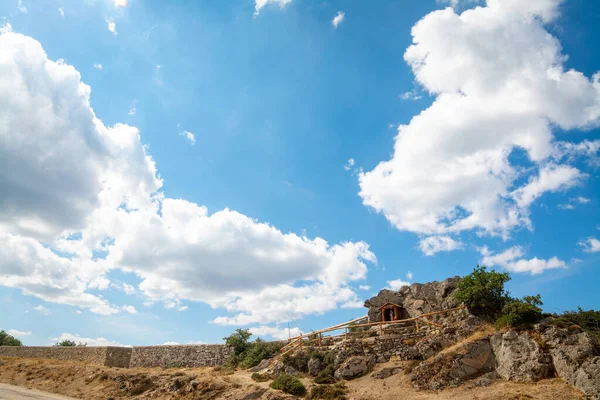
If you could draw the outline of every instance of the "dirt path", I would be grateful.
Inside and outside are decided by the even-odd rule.
[[[73,400],[72,398],[41,391],[23,388],[21,387],[4,384],[0,384],[0,400]]]

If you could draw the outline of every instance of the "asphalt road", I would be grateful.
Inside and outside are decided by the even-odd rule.
[[[19,387],[0,383],[0,400],[75,400],[72,398],[68,397],[36,390]]]

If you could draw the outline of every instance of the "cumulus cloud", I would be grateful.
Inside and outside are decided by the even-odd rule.
[[[402,287],[405,286],[410,286],[410,282],[404,281],[400,279],[396,279],[396,280],[387,281],[388,287],[386,288],[397,291],[398,290]]]
[[[535,257],[529,260],[520,258],[525,254],[521,246],[514,246],[501,253],[493,254],[485,247],[480,250],[483,256],[481,263],[487,266],[499,266],[511,272],[520,273],[529,273],[532,275],[540,274],[546,270],[560,268],[566,268],[567,266],[565,262],[555,257],[548,259],[539,259]]]
[[[275,4],[279,5],[280,8],[284,8],[287,4],[291,3],[292,0],[255,0],[255,10],[254,15],[256,18],[259,14],[261,9],[265,7],[266,5],[271,4]]]
[[[259,326],[257,327],[251,327],[250,330],[252,334],[256,336],[263,337],[267,336],[272,338],[276,340],[285,340],[292,337],[298,336],[304,334],[300,329],[296,327],[290,328],[285,327],[285,328],[269,326]]]
[[[422,239],[419,243],[419,247],[422,252],[427,256],[431,256],[439,252],[447,252],[463,248],[463,244],[459,241],[454,240],[449,236],[441,235],[439,236],[432,236]]]
[[[597,126],[600,116],[600,73],[588,78],[578,71],[564,70],[560,44],[544,27],[557,16],[559,0],[519,1],[488,0],[487,6],[474,8],[458,14],[451,8],[431,12],[412,28],[413,44],[405,51],[404,58],[412,69],[418,84],[436,98],[432,105],[404,125],[399,126],[391,159],[379,163],[373,170],[359,173],[360,195],[365,205],[384,215],[397,229],[425,235],[441,235],[472,230],[485,234],[507,237],[514,228],[531,226],[528,207],[545,192],[565,190],[580,182],[585,176],[573,166],[567,165],[568,157],[557,160],[552,130],[555,126],[564,130]],[[524,151],[533,168],[516,166],[510,156],[517,148]],[[562,145],[563,151],[575,151],[571,145]]]
[[[122,347],[132,347],[129,345],[125,345],[118,342],[109,340],[101,337],[99,338],[90,338],[82,337],[77,334],[66,333],[62,333],[60,336],[48,339],[50,340],[50,345],[67,340],[73,341],[77,343],[83,343],[90,347],[103,347],[107,346]]]
[[[193,146],[195,145],[196,141],[195,135],[191,132],[187,131],[182,131],[184,132],[180,132],[179,135],[185,138],[187,142]]]
[[[11,329],[10,329],[6,331],[8,334],[16,338],[24,337],[25,336],[29,336],[33,333],[30,331],[22,331]]]
[[[592,253],[600,251],[600,240],[594,237],[590,237],[586,239],[579,242],[578,245],[582,247],[583,251]]]
[[[117,35],[116,23],[115,22],[113,18],[109,17],[110,18],[105,18],[105,22],[107,23],[107,29],[115,35]]]
[[[101,314],[136,311],[132,306],[112,304],[88,290],[105,290],[113,285],[107,274],[115,269],[134,274],[142,281],[137,287],[148,303],[159,302],[174,310],[186,310],[183,300],[202,301],[216,308],[225,308],[231,315],[216,318],[215,323],[241,325],[290,321],[304,316],[358,304],[360,300],[350,284],[365,279],[368,265],[378,261],[365,242],[329,243],[323,239],[282,232],[273,226],[228,209],[210,213],[206,207],[181,199],[165,198],[160,191],[162,182],[136,128],[123,124],[107,127],[95,115],[89,104],[90,88],[81,82],[79,73],[69,64],[49,60],[38,42],[25,36],[9,32],[0,36],[2,81],[0,97],[5,103],[0,112],[0,186],[7,189],[0,192],[0,284],[20,289],[25,293],[51,302],[71,305]],[[127,292],[133,290],[117,282],[117,287]]]
[[[345,17],[345,13],[341,11],[338,11],[336,15],[333,19],[332,21],[332,25],[334,28],[335,29],[344,21]]]
[[[580,197],[571,198],[569,199],[569,203],[564,204],[560,204],[557,206],[559,209],[566,210],[572,210],[576,208],[575,204],[587,204],[591,202],[591,200],[590,199],[585,197],[579,196]]]

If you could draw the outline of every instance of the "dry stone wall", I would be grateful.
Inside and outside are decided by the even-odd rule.
[[[156,346],[134,347],[131,358],[130,367],[189,367],[212,366],[222,365],[231,354],[231,349],[224,345],[175,345],[173,346]]]
[[[115,367],[128,367],[131,354],[131,348],[109,347],[56,347],[16,346],[0,346],[0,357],[7,357],[30,358],[40,358],[64,360],[83,362],[96,365]]]
[[[0,346],[0,357],[35,358],[40,358],[64,360],[83,362],[95,365],[126,368],[131,367],[193,367],[222,365],[227,359],[231,353],[231,349],[224,345],[178,345],[174,346],[149,346],[128,348],[120,347],[60,347]]]

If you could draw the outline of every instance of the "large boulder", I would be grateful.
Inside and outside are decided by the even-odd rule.
[[[379,312],[379,308],[387,303],[392,303],[402,305],[404,298],[399,292],[388,289],[382,289],[378,294],[378,295],[368,300],[366,300],[364,305],[368,310],[368,314],[370,322],[381,322],[381,313]]]
[[[542,336],[546,346],[548,347],[553,362],[554,368],[558,376],[587,395],[594,399],[600,399],[600,347],[597,339],[592,335],[577,328],[571,329],[565,329],[554,327],[542,327]]]
[[[489,342],[488,338],[472,341],[461,345],[451,351],[443,352],[434,357],[423,362],[416,367],[412,372],[411,380],[414,387],[418,389],[439,390],[449,386],[459,386],[464,382],[478,377],[484,374],[494,371],[496,364],[495,358]]]
[[[490,343],[496,359],[497,365],[496,371],[503,380],[512,380],[520,382],[534,382],[549,377],[553,370],[552,361],[550,356],[547,352],[543,351],[533,338],[526,332],[519,334],[512,330],[505,333],[498,332],[490,338]]]
[[[308,371],[310,375],[315,376],[322,370],[322,362],[317,358],[311,358],[308,363]]]
[[[334,377],[339,380],[343,379],[348,380],[354,379],[365,375],[370,372],[373,368],[376,362],[376,356],[353,356],[344,361],[334,373]]]

